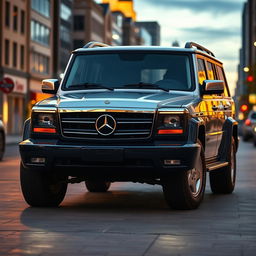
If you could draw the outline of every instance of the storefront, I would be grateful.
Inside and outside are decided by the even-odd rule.
[[[2,117],[6,130],[7,134],[12,135],[18,135],[22,133],[22,129],[24,120],[26,117],[26,99],[28,87],[28,82],[26,78],[11,75],[7,74],[4,74],[4,78],[10,78],[14,83],[14,87],[12,92],[11,93],[7,93],[1,92],[2,94]]]

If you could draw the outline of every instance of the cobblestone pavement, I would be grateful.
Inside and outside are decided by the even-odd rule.
[[[61,207],[53,209],[39,208],[31,208],[23,201],[19,184],[19,158],[16,146],[9,146],[4,161],[0,163],[0,255],[47,255],[130,256],[194,255],[198,256],[217,255],[244,255],[256,256],[256,149],[250,144],[241,142],[238,157],[238,179],[235,192],[230,195],[212,195],[208,186],[204,201],[199,209],[192,211],[177,211],[169,210],[164,201],[160,186],[155,186],[127,183],[113,183],[110,192],[103,194],[95,194],[87,192],[83,183],[69,186],[68,193]]]

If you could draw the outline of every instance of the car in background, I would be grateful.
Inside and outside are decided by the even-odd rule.
[[[251,110],[248,115],[247,119],[244,122],[242,126],[242,135],[243,141],[247,141],[253,138],[254,136],[254,128],[256,124],[256,111],[252,110]]]
[[[1,116],[0,119],[0,162],[3,158],[3,157],[5,149],[5,132],[3,123],[1,119]]]

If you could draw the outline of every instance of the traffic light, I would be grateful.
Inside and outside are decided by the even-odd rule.
[[[251,75],[250,74],[247,78],[247,82],[253,82],[254,81],[254,77]]]
[[[248,105],[244,104],[242,106],[241,104],[240,111],[243,112],[249,111],[248,110]]]

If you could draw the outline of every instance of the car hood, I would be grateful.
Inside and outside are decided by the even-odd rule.
[[[172,92],[155,92],[149,91],[138,92],[130,91],[129,92],[125,91],[119,92],[121,91],[98,92],[74,93],[67,94],[50,98],[39,103],[39,105],[53,105],[61,109],[70,108],[143,108],[154,109],[162,107],[181,107],[187,104],[192,101],[194,97],[191,93],[186,94],[182,93]]]

